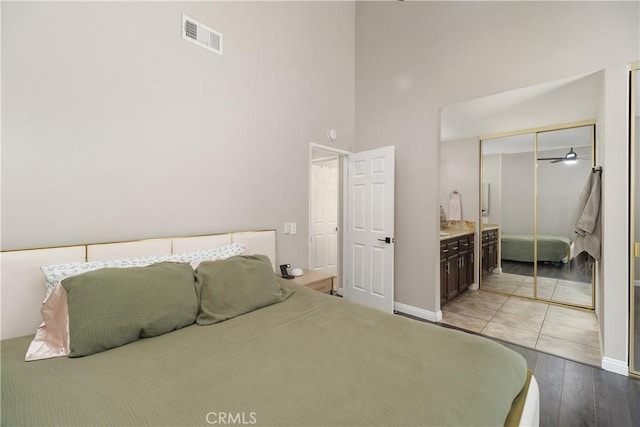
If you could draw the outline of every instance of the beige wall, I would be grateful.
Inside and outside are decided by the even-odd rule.
[[[444,208],[445,212],[449,217],[449,195],[454,190],[460,193],[463,219],[478,222],[479,212],[479,141],[476,137],[448,142],[442,145],[440,153],[440,195],[439,204]]]
[[[591,151],[591,147],[573,147],[574,150],[583,160],[574,165],[544,161],[537,161],[537,216],[537,233],[560,235],[574,239],[574,213],[580,193],[587,177],[591,174]],[[501,179],[502,197],[501,228],[504,233],[532,234],[534,230],[534,196],[535,184],[533,151],[527,153],[507,154],[503,155],[501,164],[502,170]],[[538,152],[539,157],[563,157],[569,149],[561,149]]]
[[[501,183],[500,187],[502,192],[501,215],[500,225],[502,233],[533,234],[534,228],[534,215],[535,203],[534,192],[535,186],[534,163],[534,151],[525,153],[507,154],[502,155],[501,166]]]
[[[545,234],[562,235],[571,239],[575,239],[575,223],[574,216],[579,197],[586,180],[592,175],[591,164],[591,147],[573,147],[574,150],[582,160],[572,165],[566,165],[562,162],[554,163],[543,161],[538,162],[537,203],[537,211],[536,216],[538,233]],[[564,149],[544,151],[538,154],[545,157],[564,156],[568,150]]]
[[[396,298],[399,302],[431,311],[437,310],[438,257],[437,242],[439,191],[439,114],[442,107],[466,100],[613,67],[604,88],[612,93],[605,111],[620,115],[618,119],[608,119],[606,135],[607,170],[617,170],[607,177],[605,202],[613,204],[607,211],[607,225],[615,229],[606,239],[605,245],[624,241],[626,219],[624,200],[613,202],[615,185],[618,200],[626,187],[624,149],[609,156],[609,150],[619,150],[624,142],[624,100],[619,92],[623,89],[618,78],[625,78],[624,72],[615,66],[636,60],[640,50],[637,2],[358,2],[356,10],[356,149],[361,150],[392,144],[396,146]],[[618,360],[626,359],[625,336],[625,257],[612,250],[604,275],[611,296],[606,310],[618,310],[611,321],[605,320],[605,356]]]
[[[482,161],[482,174],[483,182],[489,184],[489,215],[483,218],[482,222],[493,224],[501,224],[502,220],[502,190],[501,186],[502,180],[502,155],[500,154],[483,156]]]
[[[462,212],[462,219],[476,222],[476,230],[480,229],[479,209],[480,211],[479,187],[480,165],[480,141],[476,138],[468,138],[448,142],[440,147],[440,177],[440,203],[448,217],[449,213],[449,197],[451,192],[455,190],[459,192],[461,198]],[[481,243],[477,234],[476,238],[474,259],[480,259]],[[479,284],[477,276],[474,272],[474,284]]]
[[[310,141],[348,149],[354,148],[354,4],[339,2],[183,2],[2,2],[2,249],[206,233],[235,230],[277,228],[279,261],[306,266],[308,229],[308,157]],[[224,34],[224,56],[220,56],[181,39],[182,12]],[[297,236],[283,236],[284,222],[297,222]],[[338,130],[338,141],[330,144],[325,133],[332,128]]]

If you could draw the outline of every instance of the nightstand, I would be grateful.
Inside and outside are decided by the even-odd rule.
[[[322,273],[315,271],[304,270],[304,275],[293,278],[291,281],[317,291],[325,293],[328,292],[333,294],[333,289],[335,276],[330,274]]]

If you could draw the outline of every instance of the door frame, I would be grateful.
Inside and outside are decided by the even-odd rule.
[[[338,244],[339,256],[336,258],[338,263],[335,284],[336,282],[336,291],[342,289],[344,293],[346,289],[342,284],[345,248],[344,229],[344,221],[347,216],[347,194],[345,187],[348,166],[344,160],[351,152],[337,148],[323,145],[311,142],[309,145],[308,164],[308,233],[307,237],[308,259],[309,268],[312,264],[311,255],[311,235],[312,231],[311,216],[312,179],[311,174],[312,174],[313,152],[315,150],[329,153],[338,156],[339,179],[338,188],[339,195],[342,192],[342,197],[338,197],[338,228],[339,240]],[[342,239],[342,244],[339,243]]]
[[[636,271],[635,264],[635,260],[639,254],[636,251],[636,229],[638,225],[635,220],[636,215],[637,193],[640,189],[636,187],[637,174],[640,174],[640,170],[636,167],[640,153],[638,149],[637,133],[635,116],[637,115],[636,106],[638,101],[634,98],[637,94],[639,82],[638,73],[640,70],[640,61],[636,61],[630,65],[629,70],[629,156],[630,160],[629,179],[630,186],[629,193],[629,245],[628,249],[629,257],[629,301],[628,354],[629,376],[640,378],[640,366],[636,366],[635,362],[636,354],[636,347],[640,344],[636,342],[636,335],[640,332],[635,330],[636,319],[635,318],[635,307],[640,301],[636,301],[636,296],[635,287],[638,286],[636,276],[640,276],[640,271]]]

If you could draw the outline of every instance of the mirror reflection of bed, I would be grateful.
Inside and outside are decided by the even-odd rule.
[[[482,140],[482,155],[483,188],[489,188],[489,207],[483,214],[484,229],[495,227],[499,230],[497,266],[483,270],[481,289],[490,290],[588,308],[593,308],[592,267],[575,252],[575,212],[581,190],[592,171],[593,125],[582,126]]]

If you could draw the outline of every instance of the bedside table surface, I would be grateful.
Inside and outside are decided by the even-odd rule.
[[[298,284],[305,286],[329,279],[332,279],[334,276],[330,274],[318,272],[316,271],[304,270],[304,274],[301,276],[295,277],[292,281]]]

